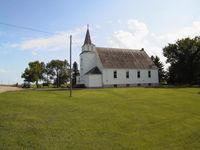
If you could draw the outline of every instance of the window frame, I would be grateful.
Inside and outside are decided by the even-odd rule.
[[[137,71],[137,78],[141,78],[141,72],[139,71]]]
[[[129,79],[130,75],[129,71],[126,71],[126,79]]]
[[[151,78],[151,70],[149,70],[148,73],[148,78]]]
[[[117,70],[114,70],[113,73],[113,78],[116,79],[117,77]]]

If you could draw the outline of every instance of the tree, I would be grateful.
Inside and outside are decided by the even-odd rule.
[[[165,72],[163,67],[164,67],[163,63],[161,62],[159,57],[157,55],[156,57],[152,56],[151,57],[151,58],[154,63],[157,67],[158,68],[159,82],[164,82],[165,80]]]
[[[163,49],[163,53],[166,58],[167,56],[167,63],[170,63],[170,67],[168,69],[168,82],[176,84],[200,84],[200,37],[196,37],[192,39],[191,38],[187,38],[179,40],[174,44],[169,44]]]
[[[58,86],[56,87],[60,87],[61,84],[67,83],[69,76],[69,71],[68,73],[69,68],[69,64],[68,64],[67,60],[61,61],[63,60],[52,60],[51,62],[47,63],[47,64],[46,68],[48,73],[49,73],[50,78],[54,80],[54,83]]]
[[[31,82],[36,82],[37,89],[38,87],[39,80],[42,80],[43,79],[43,75],[45,67],[45,65],[42,61],[41,63],[38,61],[33,61],[35,62],[31,62],[27,65],[29,65],[29,67],[27,67],[21,77],[25,79],[23,80],[30,83]]]
[[[48,85],[50,84],[52,79],[54,79],[50,76],[54,73],[52,73],[52,69],[50,69],[48,65],[45,65],[45,67],[43,79],[47,86]]]
[[[73,66],[72,70],[73,68],[72,73],[72,85],[76,85],[77,81],[76,82],[76,78],[79,74],[78,65],[76,61],[73,63]]]

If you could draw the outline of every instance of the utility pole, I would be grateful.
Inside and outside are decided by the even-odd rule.
[[[72,59],[71,61],[72,57],[71,59],[72,55],[72,35],[70,35],[70,97],[72,97]]]

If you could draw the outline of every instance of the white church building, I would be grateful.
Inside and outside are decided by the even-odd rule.
[[[88,28],[86,34],[84,43],[82,47],[82,51],[80,55],[80,76],[77,77],[77,84],[81,84],[87,87],[121,87],[142,86],[157,86],[159,81],[158,78],[158,69],[147,54],[143,48],[140,50],[126,49],[116,48],[96,47],[91,41],[89,30]]]

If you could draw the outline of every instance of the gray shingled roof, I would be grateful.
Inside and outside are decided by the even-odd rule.
[[[97,66],[96,66],[90,70],[86,73],[84,74],[101,74],[101,72]]]
[[[96,47],[97,54],[98,54],[104,68],[117,68],[136,69],[157,69],[157,68],[153,62],[144,50],[138,50],[126,49],[114,48],[110,48]]]

